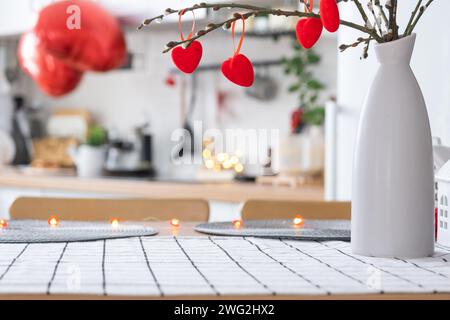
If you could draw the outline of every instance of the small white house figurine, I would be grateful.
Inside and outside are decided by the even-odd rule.
[[[441,245],[450,247],[450,170],[450,147],[443,146],[439,143],[435,143],[434,150],[435,174],[436,199],[437,217],[437,242]]]

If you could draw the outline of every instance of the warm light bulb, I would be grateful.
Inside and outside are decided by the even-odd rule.
[[[293,220],[294,225],[298,227],[303,226],[304,224],[304,218],[300,216],[296,216]]]
[[[114,229],[115,228],[119,227],[119,220],[115,218],[111,220],[111,225]]]
[[[205,161],[205,167],[208,169],[213,169],[215,165],[215,164],[214,160],[209,159]]]
[[[229,158],[229,155],[225,153],[219,153],[216,158],[219,163],[221,163],[225,161]]]
[[[237,165],[239,162],[239,158],[236,156],[232,156],[230,159],[230,161],[232,165]]]
[[[229,169],[233,166],[230,160],[225,160],[223,163],[223,168],[228,170]]]
[[[206,160],[207,159],[211,158],[212,154],[211,150],[207,149],[204,149],[203,152],[203,156]]]
[[[239,163],[240,164],[237,164],[234,168],[237,173],[241,173],[245,170],[244,169],[243,165]]]
[[[234,228],[238,229],[242,227],[243,223],[243,221],[241,220],[236,220],[232,222],[234,223],[233,224]]]
[[[8,223],[7,220],[3,219],[0,219],[0,229],[3,229],[8,227]]]
[[[180,220],[175,218],[173,218],[172,220],[171,218],[170,224],[174,227],[179,227],[180,225]]]
[[[52,217],[48,220],[48,224],[52,227],[57,227],[59,225],[59,221],[56,217]]]

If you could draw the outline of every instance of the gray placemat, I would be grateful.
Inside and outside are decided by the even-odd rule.
[[[197,225],[195,230],[199,232],[211,235],[230,236],[241,236],[271,238],[284,238],[302,240],[333,241],[331,240],[350,241],[350,222],[346,220],[307,220],[303,227],[296,227],[291,220],[255,220],[253,221],[245,221],[240,228],[236,228],[232,222],[226,222],[208,223]]]
[[[112,227],[111,224],[103,222],[89,222],[61,221],[58,227],[53,228],[49,226],[47,221],[27,220],[18,220],[14,221],[10,221],[8,227],[4,229],[0,229],[0,243],[48,243],[69,242],[92,241],[110,239],[156,235],[159,232],[154,228],[136,223],[120,223],[118,227]]]

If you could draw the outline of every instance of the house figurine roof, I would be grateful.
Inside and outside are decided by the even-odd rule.
[[[437,180],[450,182],[450,147],[442,145],[440,139],[436,139],[433,144],[434,167],[435,169],[435,177]]]
[[[439,169],[435,176],[438,181],[441,181],[450,182],[450,160],[449,160]]]

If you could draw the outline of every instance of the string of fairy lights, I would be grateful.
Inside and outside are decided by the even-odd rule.
[[[244,170],[244,166],[242,162],[241,163],[242,154],[238,149],[233,153],[221,152],[216,154],[213,148],[214,144],[212,140],[211,141],[205,140],[203,143],[203,148],[202,155],[205,168],[217,172],[233,170],[238,174],[242,173]]]
[[[60,226],[60,220],[55,216],[51,216],[47,221],[50,228],[56,228]],[[305,220],[302,216],[298,215],[291,221],[295,227],[304,227]],[[169,225],[173,228],[178,228],[182,225],[180,219],[176,218],[173,218],[169,220]],[[231,222],[235,229],[241,229],[244,225],[244,220],[239,219]],[[118,218],[114,218],[109,221],[111,228],[116,228],[120,227],[120,221]],[[0,229],[6,229],[9,225],[8,220],[4,219],[0,219]]]

